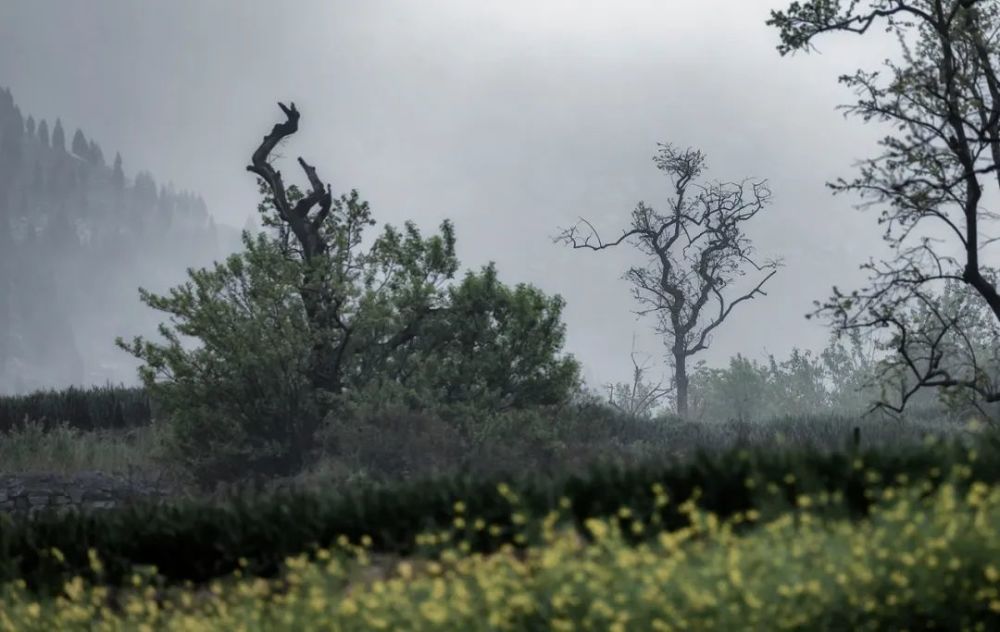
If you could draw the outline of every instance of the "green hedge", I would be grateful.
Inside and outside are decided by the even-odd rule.
[[[18,427],[26,421],[42,422],[48,426],[64,423],[75,429],[84,430],[119,429],[135,427],[149,423],[153,415],[153,406],[145,389],[129,387],[108,385],[86,389],[72,388],[60,391],[42,391],[20,396],[0,396],[0,432],[8,432]]]
[[[511,501],[498,491],[497,481],[459,476],[397,486],[322,492],[300,492],[263,496],[237,495],[223,502],[193,501],[160,506],[140,505],[91,514],[41,515],[29,520],[0,520],[0,582],[23,577],[34,590],[48,591],[75,575],[90,577],[88,550],[94,549],[106,567],[103,583],[117,584],[127,580],[135,566],[155,565],[167,582],[203,581],[231,573],[246,559],[248,573],[264,576],[274,575],[285,558],[317,546],[329,546],[342,534],[355,541],[368,534],[375,552],[409,554],[419,550],[414,538],[418,533],[450,529],[455,501],[466,504],[465,515],[500,526],[496,532],[469,530],[468,536],[475,550],[489,551],[514,538]],[[649,463],[635,468],[599,467],[584,476],[571,476],[549,481],[511,478],[510,489],[518,497],[516,512],[539,517],[557,506],[563,496],[571,501],[571,513],[579,526],[587,517],[612,516],[624,505],[632,509],[632,519],[649,520],[655,512],[665,529],[686,526],[688,518],[679,508],[680,502],[697,494],[697,505],[724,518],[755,508],[766,517],[792,508],[801,494],[831,498],[821,510],[827,516],[859,518],[865,516],[881,488],[929,480],[927,494],[943,480],[953,477],[961,486],[973,480],[1000,484],[1000,443],[991,435],[972,449],[953,443],[857,453],[850,450],[829,454],[810,451],[738,450],[714,456],[701,455],[686,463]],[[672,501],[657,508],[653,485],[662,485]],[[51,551],[57,548],[65,559],[57,562]]]

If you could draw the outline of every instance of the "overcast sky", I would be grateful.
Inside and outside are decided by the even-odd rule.
[[[775,50],[778,32],[764,25],[770,9],[784,8],[780,0],[399,0],[226,0],[85,0],[6,0],[0,4],[0,85],[9,86],[25,114],[63,121],[69,134],[79,126],[111,156],[121,150],[129,176],[139,169],[203,195],[217,221],[241,227],[258,202],[254,179],[244,168],[260,139],[281,116],[275,102],[293,100],[302,112],[301,132],[283,149],[285,179],[300,178],[293,157],[303,155],[338,192],[359,188],[380,222],[400,223],[410,217],[429,233],[446,217],[455,220],[462,266],[477,268],[494,259],[505,283],[529,282],[567,299],[568,350],[582,360],[591,383],[627,378],[633,332],[641,349],[659,359],[664,346],[650,331],[651,321],[636,320],[624,273],[630,252],[577,252],[551,242],[558,230],[585,216],[610,236],[623,227],[638,200],[661,208],[670,192],[651,160],[659,141],[698,147],[708,155],[709,177],[725,180],[766,177],[775,196],[750,230],[761,255],[784,258],[785,266],[768,286],[768,295],[742,307],[718,333],[705,359],[716,365],[738,352],[757,357],[822,346],[828,333],[803,315],[836,284],[853,288],[861,278],[856,268],[879,242],[874,214],[855,211],[849,198],[831,196],[823,182],[853,173],[853,161],[871,155],[880,129],[843,116],[834,108],[853,96],[836,78],[859,67],[873,68],[893,49],[883,41],[843,36],[822,42],[821,53],[782,59]]]

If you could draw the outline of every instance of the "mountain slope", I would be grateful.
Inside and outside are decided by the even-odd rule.
[[[152,334],[161,318],[139,302],[137,287],[161,291],[182,280],[187,267],[204,265],[229,253],[237,246],[235,230],[215,225],[201,197],[158,184],[151,174],[143,172],[128,178],[117,155],[108,163],[100,146],[77,129],[70,137],[60,122],[37,121],[22,114],[8,88],[0,91],[0,393],[135,379],[135,362],[112,344],[116,335]]]

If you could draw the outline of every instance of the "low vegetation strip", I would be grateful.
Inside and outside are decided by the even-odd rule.
[[[655,522],[632,521],[626,532],[617,520],[587,519],[586,537],[563,527],[566,508],[521,523],[518,532],[540,531],[539,541],[520,550],[509,544],[488,555],[471,551],[474,545],[459,535],[478,520],[460,503],[452,508],[453,543],[435,560],[379,558],[371,553],[372,539],[363,538],[285,560],[282,576],[273,580],[241,577],[239,573],[201,589],[189,587],[165,590],[138,573],[127,590],[117,591],[73,577],[56,598],[38,600],[19,584],[7,585],[0,610],[1,630],[376,630],[773,630],[998,629],[1000,618],[1000,487],[978,482],[961,489],[949,482],[929,494],[921,484],[886,487],[866,520],[835,519],[816,511],[816,498],[805,494],[796,497],[797,510],[764,522],[754,509],[723,519],[688,502],[679,507],[688,517],[688,526],[673,530]],[[99,578],[104,570],[100,558],[92,553],[89,564]],[[659,504],[671,504],[662,488],[654,494]],[[650,536],[633,543],[635,533]],[[623,506],[617,516],[631,515]]]
[[[633,522],[656,522],[669,531],[690,526],[682,504],[689,500],[722,519],[757,510],[767,519],[795,509],[804,495],[815,499],[817,511],[830,518],[863,518],[888,487],[918,483],[928,495],[949,479],[963,490],[975,481],[988,485],[1000,484],[1000,450],[990,434],[974,449],[955,443],[858,453],[846,452],[822,454],[808,451],[738,450],[675,464],[652,463],[628,468],[610,466],[548,482],[526,478],[499,485],[494,480],[453,477],[402,485],[341,490],[298,491],[257,497],[238,495],[224,502],[190,501],[158,505],[138,505],[96,513],[42,514],[26,520],[0,516],[0,581],[23,580],[30,589],[50,595],[76,574],[90,579],[90,555],[96,553],[104,562],[103,581],[110,586],[127,584],[136,568],[154,566],[165,583],[206,582],[238,570],[257,577],[274,577],[287,557],[346,539],[370,538],[373,553],[439,555],[442,543],[429,545],[415,537],[420,533],[451,529],[456,501],[490,527],[485,530],[466,529],[471,550],[490,554],[506,544],[521,546],[537,543],[537,533],[529,532],[525,541],[518,541],[519,525],[565,504],[573,525],[585,536],[587,519],[616,516],[629,537],[641,542],[649,534],[631,531]],[[672,502],[659,504],[656,490],[662,490]],[[616,514],[622,506],[630,507],[628,517]]]
[[[0,432],[8,433],[23,426],[27,422],[40,422],[50,426],[64,425],[77,430],[126,429],[148,424],[152,420],[153,406],[145,389],[111,385],[86,389],[74,388],[58,391],[41,391],[26,395],[0,396]]]

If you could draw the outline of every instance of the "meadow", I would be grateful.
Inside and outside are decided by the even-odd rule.
[[[475,449],[476,436],[429,414],[372,416],[352,449],[322,457],[311,470],[289,480],[208,491],[178,482],[177,498],[160,505],[139,504],[93,513],[0,518],[1,630],[394,630],[705,630],[928,629],[989,630],[1000,623],[1000,443],[993,429],[915,417],[906,423],[838,415],[753,422],[685,423],[667,416],[639,419],[591,402],[545,422],[538,412],[515,433],[499,422],[479,432],[481,450],[453,460],[458,449]],[[8,429],[0,445],[4,471],[78,471],[141,468],[161,476],[168,469],[157,449],[158,424],[151,418],[128,428],[75,429],[69,422],[29,421]],[[410,431],[384,447],[390,429]],[[489,445],[508,448],[490,456]]]

